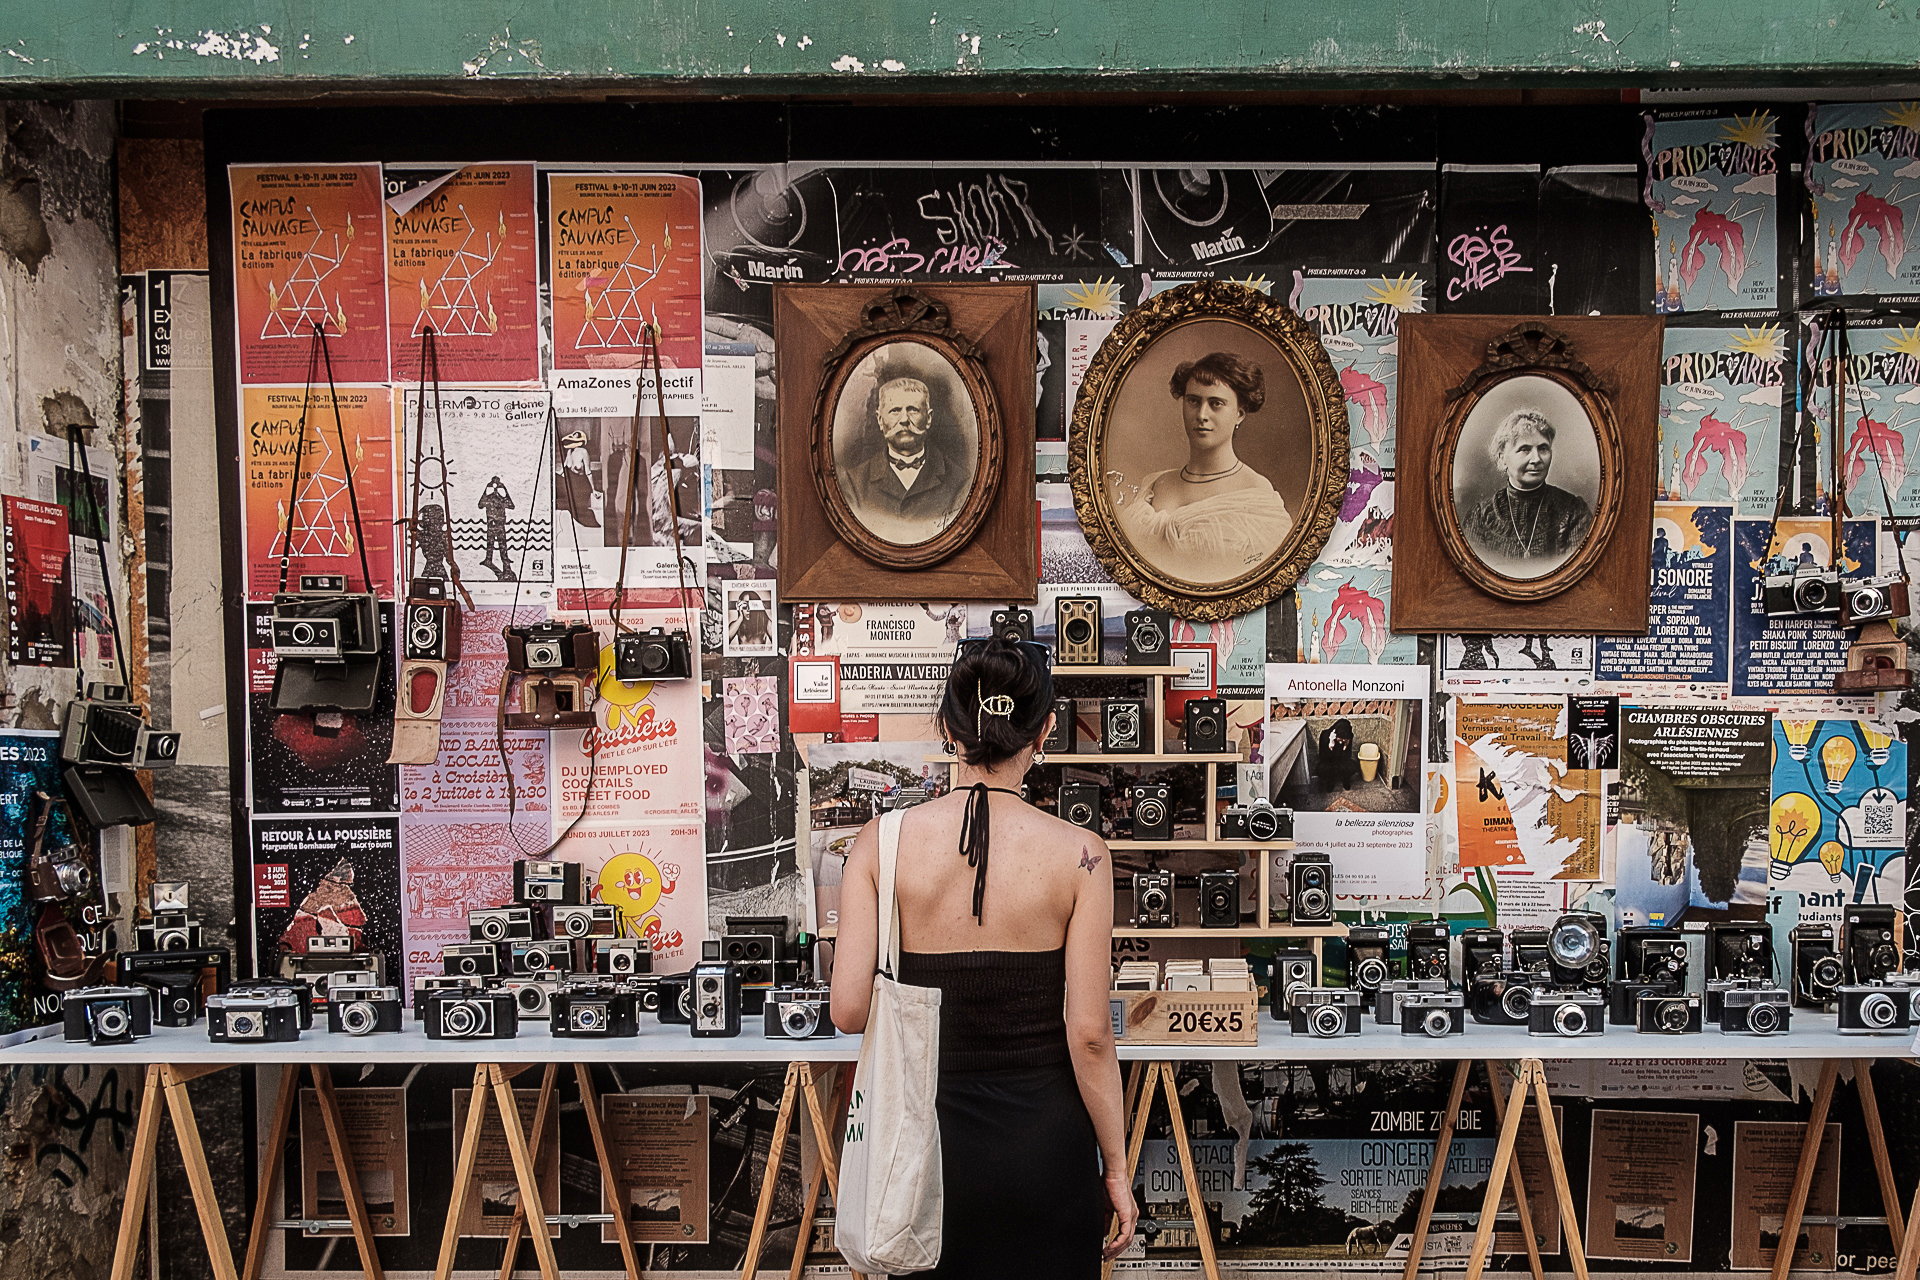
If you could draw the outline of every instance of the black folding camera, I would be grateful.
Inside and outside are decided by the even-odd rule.
[[[370,711],[376,699],[384,646],[377,599],[371,592],[349,592],[344,574],[300,574],[297,592],[275,594],[269,623],[271,644],[279,660],[269,707],[280,713],[308,710]]]
[[[1469,1008],[1476,1022],[1489,1025],[1529,1025],[1532,1000],[1536,990],[1534,972],[1525,970],[1507,969],[1491,973],[1482,972],[1468,983]]]
[[[1609,1007],[1608,1022],[1617,1026],[1637,1025],[1638,1001],[1642,995],[1673,995],[1679,993],[1679,987],[1669,979],[1644,980],[1635,978],[1622,978],[1615,981],[1608,987]]]
[[[1721,922],[1708,925],[1709,978],[1743,978],[1771,981],[1774,975],[1771,927],[1763,923],[1745,922]]]
[[[993,635],[1010,642],[1029,641],[1034,640],[1034,621],[1032,611],[1026,608],[1010,604],[1007,608],[994,610],[990,616],[990,627]]]
[[[658,626],[643,632],[622,632],[614,637],[615,658],[614,673],[616,680],[624,683],[692,678],[693,672],[692,648],[684,631],[669,632]]]
[[[27,854],[27,885],[30,898],[35,903],[64,901],[87,893],[92,887],[94,878],[84,850],[70,841],[51,845],[52,817],[65,804],[40,791],[34,791],[28,825]]]
[[[532,940],[536,937],[534,917],[531,907],[524,905],[473,908],[468,911],[470,941],[477,943],[495,943]]]
[[[446,944],[440,949],[445,976],[471,978],[494,978],[500,974],[499,949],[492,943]]]
[[[1309,987],[1293,991],[1289,1011],[1290,1029],[1293,1034],[1306,1034],[1319,1038],[1331,1038],[1361,1034],[1362,996],[1359,991],[1343,988]]]
[[[1393,977],[1390,955],[1390,933],[1384,926],[1349,926],[1346,937],[1347,951],[1347,969],[1349,986],[1361,992],[1366,1003],[1371,1005],[1381,987]]]
[[[136,978],[128,978],[122,963],[120,976],[134,985],[145,988],[150,995],[152,1023],[167,1027],[190,1027],[197,1022],[202,1006],[202,975],[199,971],[168,970],[145,973]]]
[[[1055,600],[1056,634],[1056,659],[1059,665],[1098,665],[1101,660],[1102,608],[1098,597],[1063,597]]]
[[[820,1039],[833,1037],[838,1033],[830,1017],[830,990],[820,986],[795,987],[779,987],[768,993],[764,1008],[764,1036],[769,1039]]]
[[[297,995],[287,990],[235,990],[208,997],[205,1004],[209,1040],[217,1042],[253,1042],[270,1043],[298,1041],[302,1029]]]
[[[1723,1034],[1773,1035],[1789,1032],[1791,1025],[1791,1004],[1788,992],[1775,987],[1751,987],[1723,992],[1719,1023]]]
[[[1913,1027],[1912,988],[1879,983],[1843,984],[1836,989],[1837,1009],[1837,1030],[1843,1034],[1896,1034],[1908,1032]]]
[[[152,769],[172,766],[178,759],[181,734],[150,729],[140,708],[132,702],[124,685],[88,682],[86,696],[68,702],[60,746],[62,761],[73,763],[117,765],[135,769]]]
[[[617,912],[611,904],[594,904],[557,906],[552,909],[552,933],[556,939],[612,938],[616,935],[618,923]]]
[[[1461,936],[1462,975],[1465,982],[1470,983],[1479,975],[1497,976],[1503,967],[1505,937],[1499,929],[1482,927],[1463,930]]]
[[[1174,876],[1170,871],[1153,870],[1133,873],[1133,927],[1138,928],[1173,928],[1177,926],[1177,910],[1174,898],[1175,891]]]
[[[1132,812],[1133,839],[1141,841],[1167,841],[1173,838],[1173,821],[1170,785],[1164,783],[1140,783],[1128,785],[1126,792]]]
[[[1126,612],[1123,619],[1125,639],[1125,660],[1128,665],[1166,665],[1168,661],[1170,618],[1166,612],[1153,609],[1139,609]]]
[[[703,942],[703,959],[692,967],[689,988],[689,999],[692,1017],[691,1034],[697,1037],[735,1037],[741,1033],[742,998],[739,966],[718,957],[719,947],[715,941]]]
[[[570,905],[584,902],[580,863],[567,861],[518,861],[513,864],[515,902],[544,905]]]
[[[1450,929],[1444,921],[1412,921],[1406,929],[1407,976],[1414,980],[1435,979],[1451,982]]]
[[[1147,700],[1138,698],[1107,698],[1102,700],[1102,753],[1142,753],[1151,751],[1152,743]]]
[[[1618,979],[1632,981],[1670,981],[1678,988],[1685,987],[1688,968],[1687,949],[1684,935],[1678,930],[1628,926],[1619,930],[1616,936],[1615,959]]]
[[[1184,706],[1183,742],[1185,751],[1190,754],[1216,754],[1227,752],[1227,712],[1225,700],[1217,698],[1196,698],[1188,701]]]
[[[1606,1020],[1605,998],[1598,993],[1584,989],[1536,989],[1532,994],[1527,1022],[1529,1035],[1571,1037],[1603,1034]]]
[[[1423,1034],[1433,1039],[1464,1033],[1465,997],[1457,992],[1409,992],[1398,1000],[1400,1027],[1403,1034]]]
[[[1270,1015],[1277,1020],[1288,1019],[1292,992],[1316,986],[1318,981],[1318,959],[1311,950],[1280,950],[1273,957],[1269,988]]]
[[[1901,957],[1895,907],[1883,904],[1861,904],[1846,906],[1842,926],[1842,954],[1846,982],[1857,985],[1879,982],[1900,969]]]
[[[1833,569],[1810,565],[1801,565],[1788,572],[1766,574],[1762,581],[1763,605],[1767,616],[1837,617],[1841,610],[1842,593],[1838,573]]]
[[[1663,993],[1645,992],[1636,1001],[1636,1029],[1639,1033],[1672,1034],[1696,1034],[1701,1032],[1703,1023],[1702,997],[1696,993]]]
[[[488,989],[480,991],[435,990],[428,993],[422,1024],[429,1039],[508,1039],[517,1037],[518,1015],[514,993],[501,989]]]
[[[1224,870],[1200,872],[1198,879],[1198,913],[1200,926],[1210,928],[1237,928],[1240,922],[1240,878],[1237,872]]]
[[[1513,968],[1537,976],[1539,986],[1549,982],[1549,941],[1552,930],[1541,928],[1515,928],[1511,934]]]
[[[101,985],[73,990],[62,997],[63,1034],[66,1041],[86,1041],[96,1046],[130,1043],[136,1038],[150,1036],[152,999],[145,987]]]
[[[1837,987],[1848,980],[1836,941],[1836,931],[1831,924],[1800,923],[1790,933],[1794,970],[1793,1003],[1804,1008],[1823,1009],[1834,1000]]]
[[[1256,800],[1248,804],[1231,806],[1220,817],[1220,840],[1253,840],[1262,841],[1292,838],[1294,830],[1294,813],[1290,808],[1273,806],[1264,800]]]
[[[1057,802],[1057,815],[1070,824],[1084,828],[1098,835],[1102,833],[1102,810],[1103,790],[1100,784],[1074,781],[1060,783]]]
[[[458,662],[460,655],[461,627],[461,611],[445,580],[440,578],[414,578],[405,605],[405,658],[414,661]]]
[[[1603,987],[1612,973],[1606,932],[1606,917],[1590,912],[1570,912],[1559,916],[1549,931],[1547,945],[1549,977],[1552,985],[1566,987],[1586,986]]]
[[[403,1026],[403,1011],[399,988],[393,986],[361,985],[342,987],[330,984],[327,1011],[328,1030],[333,1033],[360,1036],[381,1032],[399,1032]]]
[[[1321,850],[1301,850],[1294,854],[1288,869],[1288,884],[1291,920],[1294,925],[1330,924],[1334,917],[1334,898],[1330,855]]]
[[[637,1036],[639,1031],[637,997],[635,992],[617,984],[605,983],[564,985],[550,996],[550,1034],[557,1037],[604,1038]]]
[[[1867,622],[1903,618],[1909,613],[1909,587],[1904,577],[1897,575],[1884,575],[1876,577],[1849,579],[1841,582],[1841,623],[1845,626],[1857,626]]]

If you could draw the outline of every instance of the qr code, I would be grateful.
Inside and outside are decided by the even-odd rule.
[[[1869,839],[1879,838],[1884,839],[1894,836],[1894,806],[1886,805],[1874,805],[1866,808],[1863,815],[1864,819],[1865,836]]]

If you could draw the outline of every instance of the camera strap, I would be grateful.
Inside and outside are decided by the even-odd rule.
[[[108,531],[108,524],[99,505],[85,447],[80,442],[81,427],[75,425],[68,428],[68,469],[70,480],[75,477],[75,454],[79,460],[78,474],[98,537],[90,539],[94,544],[102,577],[102,587],[117,666],[121,676],[121,681],[131,695],[132,690],[124,643],[121,636],[111,574],[105,548]],[[82,694],[85,690],[85,663],[83,659],[76,664]]]
[[[1829,323],[1822,345],[1832,347],[1832,374],[1829,391],[1830,451],[1830,562],[1837,572],[1841,567],[1844,549],[1844,521],[1848,513],[1843,466],[1843,444],[1846,438],[1846,381],[1850,351],[1848,344],[1845,311],[1837,308],[1829,314]]]
[[[641,378],[645,375],[643,370],[636,373],[636,400],[629,433],[626,498],[622,511],[620,550],[615,593],[609,612],[616,635],[623,630],[632,630],[621,618],[626,582],[626,568],[633,524],[641,505],[638,498],[638,484],[641,456]]]
[[[657,417],[664,469],[667,481],[667,496],[683,621],[690,647],[696,644],[688,609],[684,551],[680,534],[680,515],[675,467],[664,399],[662,362],[660,350],[661,329],[656,315],[646,331],[655,383]]]
[[[428,368],[432,369],[432,392],[437,442],[437,457],[441,470],[440,481],[434,487],[441,499],[443,533],[448,574],[455,590],[470,612],[474,607],[472,597],[465,587],[455,556],[450,497],[447,476],[447,454],[441,408],[440,377],[435,330],[429,325],[422,333],[419,396],[416,411],[414,463],[409,515],[399,522],[406,526],[408,543],[407,568],[409,583],[413,573],[424,466],[424,420],[428,391]]]
[[[1836,497],[1835,510],[1841,517],[1848,514],[1842,452],[1845,435],[1841,425],[1835,426],[1832,454],[1832,482]],[[1889,525],[1894,521],[1895,507],[1885,477],[1881,450],[1869,425],[1865,446],[1871,457]],[[1834,311],[1838,349],[1835,356],[1836,370],[1846,370],[1850,365],[1850,348],[1844,311]],[[1904,545],[1908,530],[1896,529],[1894,535],[1900,581],[1909,582],[1904,556]],[[1844,408],[1844,392],[1841,393],[1834,421],[1839,425]],[[1861,417],[1863,423],[1869,421],[1863,398]],[[1836,385],[1840,385],[1844,373],[1836,372]]]
[[[346,442],[330,353],[322,324],[313,322],[314,344],[310,351],[309,364],[296,440],[295,464],[286,502],[287,514],[283,534],[278,591],[285,592],[292,557],[291,540],[298,500],[305,431],[314,381],[323,361],[334,415],[356,544],[366,590],[370,594],[376,590],[367,555],[365,534],[357,502],[351,455]]]

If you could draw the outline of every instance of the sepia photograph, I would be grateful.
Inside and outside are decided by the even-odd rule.
[[[1452,458],[1453,503],[1468,547],[1492,570],[1507,577],[1525,580],[1543,577],[1561,568],[1583,544],[1592,526],[1601,473],[1598,433],[1584,406],[1562,382],[1546,375],[1528,374],[1511,377],[1486,390],[1466,417]]]
[[[980,427],[962,374],[941,351],[920,342],[900,340],[879,345],[854,365],[840,391],[832,419],[832,449],[839,490],[855,522],[883,542],[904,545],[925,543],[945,532],[969,502],[979,470]]]

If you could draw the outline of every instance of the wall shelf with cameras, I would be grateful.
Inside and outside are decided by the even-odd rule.
[[[1182,926],[1167,928],[1141,928],[1116,925],[1112,932],[1114,937],[1199,939],[1212,938],[1302,938],[1318,940],[1328,938],[1345,938],[1345,925],[1334,924],[1329,926],[1245,925],[1229,928]]]

